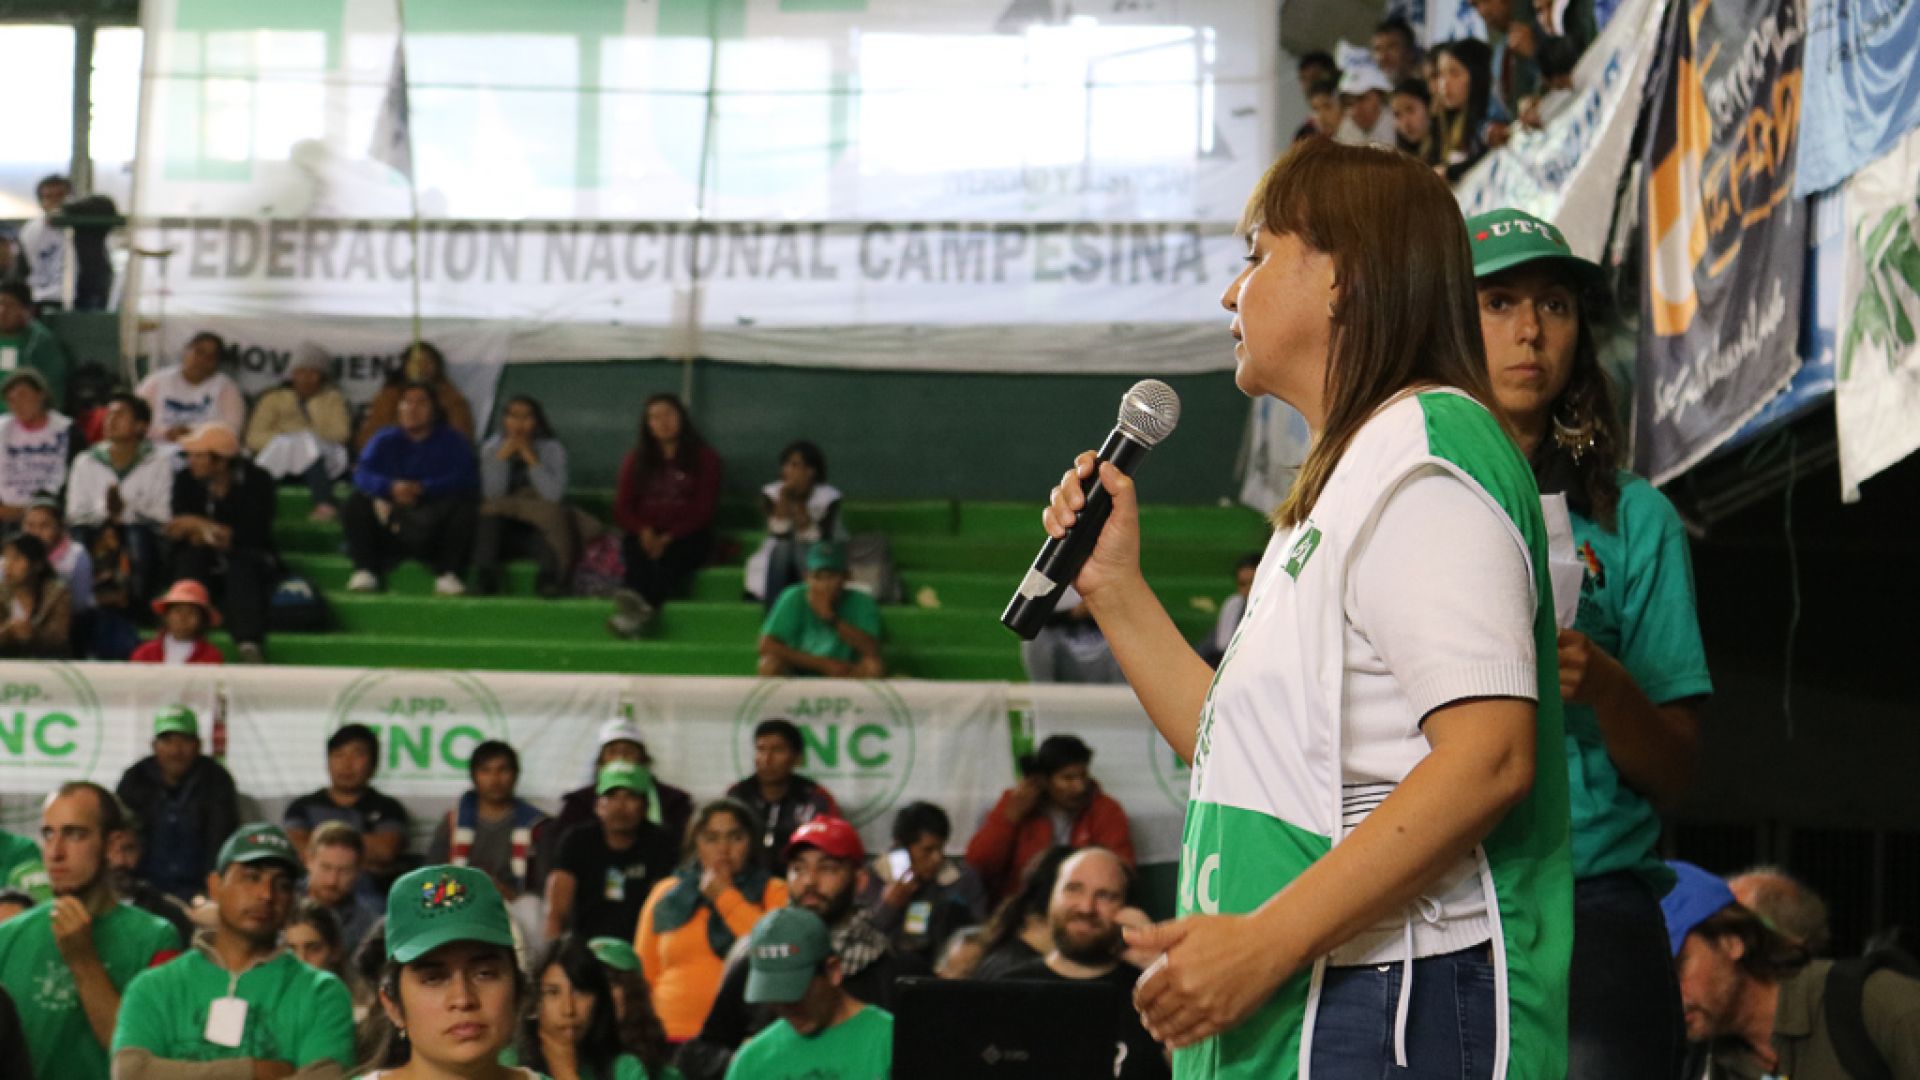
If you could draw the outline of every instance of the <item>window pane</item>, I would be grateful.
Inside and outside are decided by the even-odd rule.
[[[0,141],[0,190],[6,194],[0,212],[11,218],[39,214],[32,193],[39,178],[51,173],[67,173],[71,160],[73,37],[72,27],[51,25],[0,25],[0,55],[7,58],[8,84],[20,92],[9,114],[6,139]]]
[[[135,27],[102,27],[96,33],[90,91],[91,106],[90,155],[92,162],[93,190],[110,195],[124,211],[130,208],[133,165],[137,138],[143,32]]]

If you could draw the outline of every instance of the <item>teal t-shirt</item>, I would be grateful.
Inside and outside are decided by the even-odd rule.
[[[777,1021],[740,1047],[726,1074],[726,1080],[886,1080],[891,1070],[893,1018],[881,1008],[866,1006],[846,1021],[813,1037],[800,1036],[785,1019]]]
[[[97,1039],[89,1023],[70,970],[55,944],[51,924],[52,904],[41,904],[0,926],[0,987],[4,987],[17,1007],[37,1080],[99,1080],[109,1075],[107,1048]],[[93,922],[92,941],[113,987],[122,990],[158,956],[179,947],[175,929],[163,919],[125,904],[119,904]]]
[[[1576,553],[1584,566],[1582,591],[1574,628],[1619,661],[1653,703],[1664,704],[1712,693],[1697,617],[1690,556],[1680,519],[1667,499],[1647,481],[1623,471],[1619,474],[1620,494],[1615,531],[1609,532],[1579,514],[1571,515]],[[1663,896],[1674,878],[1655,852],[1661,821],[1646,799],[1626,785],[1607,752],[1593,708],[1567,702],[1564,720],[1569,761],[1575,878],[1582,879],[1622,870],[1639,872]]]
[[[311,968],[286,951],[246,971],[234,984],[231,974],[204,953],[196,949],[137,976],[125,991],[111,1050],[142,1049],[161,1059],[185,1062],[207,1062],[239,1058],[284,1062],[299,1070],[328,1059],[344,1068],[354,1063],[355,1031],[350,991],[335,975]],[[206,1040],[205,1033],[212,1002],[230,994],[248,1002],[240,1046],[228,1048]]]
[[[859,656],[828,623],[818,618],[808,601],[806,583],[802,582],[788,587],[781,593],[763,623],[762,634],[774,638],[789,647],[810,655],[850,662],[857,660]],[[842,591],[837,611],[839,618],[877,640],[881,635],[881,622],[878,606],[870,594],[849,588]]]
[[[40,849],[31,839],[0,830],[0,889],[17,889],[28,893],[38,903],[50,899],[52,895]]]

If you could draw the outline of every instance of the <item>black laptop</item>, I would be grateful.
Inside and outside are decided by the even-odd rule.
[[[1114,985],[1096,982],[998,980],[974,981],[916,978],[900,980],[896,987],[892,1076],[919,1080],[1091,1080],[1114,1077],[1118,1051],[1122,991]]]

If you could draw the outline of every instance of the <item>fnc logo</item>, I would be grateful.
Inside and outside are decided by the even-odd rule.
[[[354,722],[368,726],[379,737],[382,749],[377,774],[385,778],[447,781],[463,787],[469,782],[467,767],[472,750],[487,739],[508,739],[505,715],[495,695],[476,679],[461,673],[418,671],[369,672],[341,690],[330,716],[329,731]]]
[[[881,683],[821,683],[815,679],[765,682],[749,694],[736,715],[733,738],[735,775],[753,773],[753,730],[762,721],[778,717],[792,721],[801,731],[805,756],[797,770],[827,786],[849,822],[860,827],[890,811],[907,784],[915,756],[915,732],[912,711],[893,689]]]
[[[87,680],[67,664],[44,665],[42,677],[0,683],[0,768],[23,768],[56,771],[67,777],[91,775],[99,757],[105,726],[100,700]]]

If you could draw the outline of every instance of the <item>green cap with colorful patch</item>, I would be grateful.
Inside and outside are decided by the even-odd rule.
[[[390,889],[387,906],[386,947],[389,960],[407,964],[440,947],[457,942],[472,942],[495,945],[511,950],[516,947],[510,917],[497,887],[485,872],[469,867],[441,865],[423,867],[401,876]]]
[[[805,994],[821,964],[832,952],[830,936],[826,926],[819,916],[807,908],[783,907],[768,913],[755,924],[749,939],[749,972],[744,999],[751,1004],[781,1004],[799,1001]]]
[[[643,795],[654,786],[649,768],[634,762],[614,761],[601,768],[597,776],[596,795],[604,795],[616,789],[627,789]]]
[[[241,827],[223,844],[216,858],[215,869],[217,873],[224,872],[231,864],[269,861],[280,862],[296,875],[301,869],[301,863],[289,838],[282,829],[269,823],[253,823]]]
[[[623,972],[636,973],[641,970],[640,961],[631,943],[616,937],[602,936],[590,939],[587,943],[588,950],[606,967]]]
[[[176,703],[165,707],[155,716],[153,733],[156,738],[164,735],[177,734],[198,738],[198,730],[197,717],[193,710],[183,704]]]
[[[1536,263],[1549,264],[1567,274],[1580,289],[1605,289],[1605,275],[1598,265],[1575,255],[1561,231],[1554,225],[1518,209],[1503,208],[1469,218],[1466,223],[1472,251],[1475,278],[1482,278],[1520,266]]]

